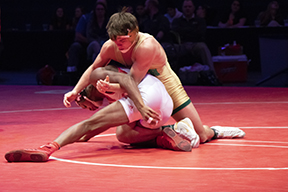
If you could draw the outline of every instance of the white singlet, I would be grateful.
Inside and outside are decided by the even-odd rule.
[[[159,114],[161,115],[161,121],[159,121],[157,125],[152,126],[142,119],[142,115],[141,114],[137,109],[132,100],[128,97],[122,97],[119,101],[122,105],[130,122],[132,122],[140,120],[140,124],[145,127],[153,129],[154,128],[158,128],[163,125],[168,121],[171,116],[173,109],[173,102],[171,98],[165,88],[165,87],[162,82],[155,77],[149,74],[148,73],[138,85],[138,88],[143,99],[144,103],[144,104],[148,106]],[[121,69],[127,72],[126,69]]]

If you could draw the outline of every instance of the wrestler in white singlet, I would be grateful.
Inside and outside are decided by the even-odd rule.
[[[148,73],[138,85],[138,88],[145,104],[161,115],[161,121],[157,122],[159,123],[155,125],[148,124],[146,121],[142,120],[142,116],[141,114],[137,109],[132,100],[128,97],[122,97],[119,101],[122,105],[130,122],[132,122],[140,120],[140,124],[145,127],[153,129],[154,128],[158,128],[163,125],[168,121],[171,116],[173,109],[173,102],[171,98],[165,88],[165,87],[161,81],[155,77],[149,74]],[[123,68],[120,69],[125,72],[129,73],[129,69]]]

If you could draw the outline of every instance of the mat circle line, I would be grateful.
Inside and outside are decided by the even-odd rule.
[[[239,171],[248,170],[254,171],[261,170],[288,170],[288,167],[282,167],[278,168],[272,167],[249,168],[232,168],[234,167],[228,168],[220,168],[206,167],[208,168],[202,167],[171,167],[151,166],[131,165],[107,164],[103,163],[99,163],[86,162],[80,161],[70,160],[54,157],[55,156],[50,156],[50,159],[59,161],[63,162],[79,164],[88,165],[102,166],[109,167],[129,168],[133,168],[150,169],[154,169],[173,170],[227,170],[225,171],[232,170],[232,171],[239,170]],[[101,137],[112,136],[116,134],[114,133],[112,134],[106,134],[94,136],[97,137]],[[264,147],[261,145],[255,145],[258,147]],[[238,145],[233,145],[236,146]],[[239,145],[242,146],[244,145]]]

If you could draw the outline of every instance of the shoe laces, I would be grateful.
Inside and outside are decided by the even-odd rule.
[[[53,152],[57,150],[57,148],[53,143],[50,143],[43,145],[38,148],[39,149],[45,151],[49,153]]]
[[[51,149],[52,147],[48,145],[43,145],[38,148],[45,150],[46,149]]]

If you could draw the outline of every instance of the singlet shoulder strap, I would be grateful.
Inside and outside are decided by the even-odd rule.
[[[133,62],[135,61],[135,57],[134,56],[137,49],[140,45],[145,39],[153,37],[153,36],[147,33],[138,32],[141,34],[139,39],[134,48],[132,53],[131,58]]]

